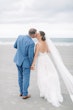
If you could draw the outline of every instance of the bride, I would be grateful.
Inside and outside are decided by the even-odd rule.
[[[34,68],[35,70],[35,65],[37,60],[37,77],[38,85],[40,93],[40,97],[43,97],[44,98],[50,103],[54,106],[57,107],[61,106],[60,105],[63,101],[63,97],[61,93],[60,81],[59,80],[58,72],[59,71],[62,78],[66,86],[72,100],[73,102],[73,77],[69,72],[63,63],[61,58],[56,48],[53,44],[50,39],[46,40],[45,35],[46,34],[42,31],[38,31],[40,32],[37,34],[38,43],[36,44],[35,53],[32,65],[31,66],[32,71]],[[50,57],[51,54],[56,65],[57,69],[55,67],[53,62],[52,61]],[[38,61],[37,59],[38,57]],[[58,68],[58,71],[57,70]]]

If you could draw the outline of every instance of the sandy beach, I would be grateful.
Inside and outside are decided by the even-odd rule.
[[[39,97],[39,91],[37,85],[37,75],[36,71],[31,71],[31,76],[29,92],[31,94],[31,98],[26,100],[24,100],[20,97],[19,96],[19,90],[18,83],[17,79],[18,81],[17,75],[18,77],[16,65],[14,64],[13,59],[16,50],[13,47],[13,45],[0,45],[0,110],[58,110],[56,109],[61,110],[72,110],[73,108],[73,104],[70,98],[64,85],[62,81],[61,82],[62,91],[64,99],[64,100],[61,106],[58,108],[53,107],[51,104]],[[71,46],[57,46],[58,49],[61,54],[61,55],[63,59],[64,63],[71,73],[72,75],[73,73],[73,45]]]

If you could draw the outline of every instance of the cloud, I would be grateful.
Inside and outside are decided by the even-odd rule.
[[[38,22],[50,22],[48,23],[52,22],[50,23],[57,22],[73,22],[73,0],[50,0],[52,1],[48,0],[29,0],[31,1],[27,0],[4,0],[0,1],[0,23],[23,23]]]

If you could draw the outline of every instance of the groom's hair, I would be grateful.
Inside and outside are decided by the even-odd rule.
[[[31,28],[30,30],[29,28],[29,35],[35,34],[37,31],[35,28]]]

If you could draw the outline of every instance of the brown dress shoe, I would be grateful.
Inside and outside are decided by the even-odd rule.
[[[31,95],[26,95],[28,96],[23,96],[22,99],[26,99],[31,97]]]

